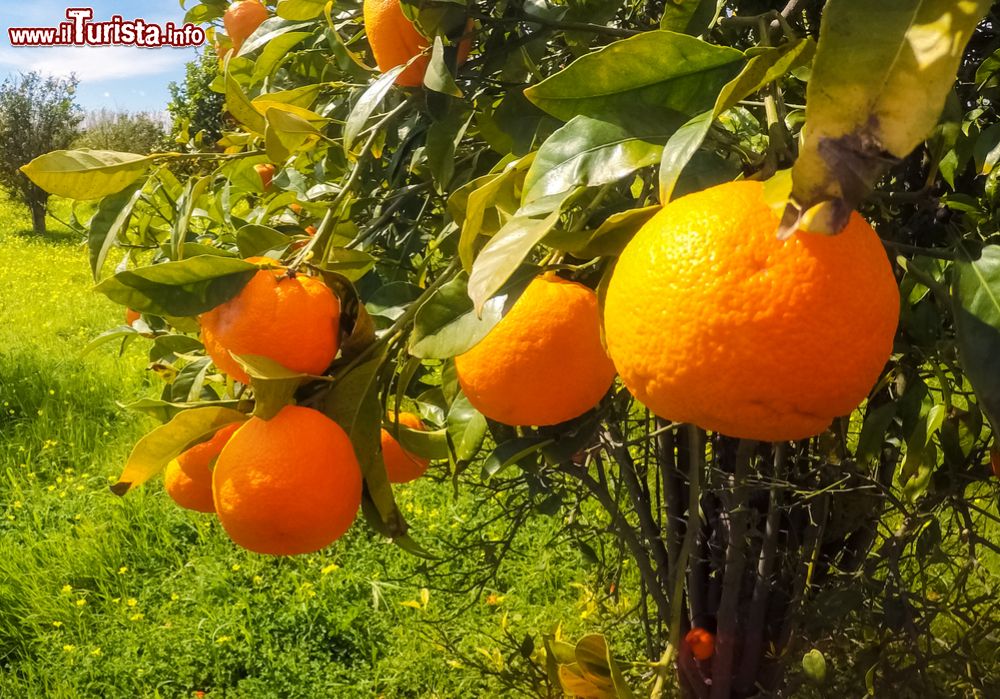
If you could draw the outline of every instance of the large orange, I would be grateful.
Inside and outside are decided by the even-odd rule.
[[[239,0],[228,7],[224,15],[223,19],[226,32],[234,47],[234,53],[238,53],[243,43],[269,16],[267,8],[257,0]]]
[[[510,425],[553,425],[577,417],[597,404],[612,384],[616,370],[601,344],[598,302],[594,291],[578,283],[547,274],[533,280],[500,323],[475,347],[455,359],[459,381],[470,402],[488,418]]]
[[[427,49],[430,43],[403,13],[399,0],[365,0],[363,7],[365,28],[371,49],[380,71],[386,72],[400,65],[404,65]],[[430,58],[426,53],[417,59],[396,78],[396,84],[409,87],[421,86]],[[466,36],[458,45],[458,65],[464,63],[471,49],[471,39],[467,36],[472,32],[473,24],[470,19],[466,27]]]
[[[661,418],[691,423],[735,437],[772,441],[802,439],[823,431],[835,417],[848,414],[867,396],[891,353],[899,310],[899,293],[887,256],[874,230],[855,212],[841,235],[826,236],[798,231],[787,242],[776,239],[777,219],[763,199],[763,184],[745,181],[721,185],[672,201],[642,228],[622,253],[609,285],[604,314],[608,349],[627,388]]]
[[[254,552],[275,555],[296,555],[320,550],[336,540],[349,529],[359,510],[362,491],[362,475],[350,439],[341,427],[318,411],[298,406],[287,406],[268,422],[254,416],[237,430],[218,456],[213,476],[214,504],[222,525],[234,542]]]
[[[215,512],[212,489],[212,465],[230,438],[242,423],[234,423],[218,430],[212,438],[185,451],[167,465],[164,474],[164,486],[166,491],[175,502],[182,507],[201,512]]]
[[[419,478],[426,470],[429,464],[429,460],[415,455],[405,450],[389,430],[381,429],[381,446],[383,458],[389,481],[393,483],[407,483]],[[418,416],[411,413],[403,412],[398,415],[399,424],[414,430],[426,430],[425,426]],[[390,412],[389,419],[390,424],[395,422],[394,417]]]
[[[202,338],[207,351],[221,371],[246,384],[250,379],[230,353],[265,356],[294,371],[311,374],[321,374],[332,362],[338,351],[340,304],[333,292],[319,279],[302,275],[291,277],[282,269],[260,270],[236,297],[201,316]],[[263,258],[250,258],[256,262],[274,262]]]

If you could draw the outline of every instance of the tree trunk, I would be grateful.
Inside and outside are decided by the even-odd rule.
[[[47,203],[45,199],[40,201],[32,201],[29,205],[32,217],[32,222],[33,230],[36,235],[44,235],[46,232],[46,219]]]

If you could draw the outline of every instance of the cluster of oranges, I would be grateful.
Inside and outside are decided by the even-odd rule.
[[[217,514],[226,532],[237,544],[256,552],[282,556],[318,551],[343,535],[357,516],[362,496],[362,473],[350,438],[338,424],[316,409],[289,405],[268,421],[255,416],[245,422],[226,425],[205,442],[193,446],[168,465],[164,478],[166,491],[182,507]],[[217,367],[235,380],[248,384],[251,379],[233,355],[252,354],[266,356],[295,371],[308,374],[322,374],[339,352],[340,304],[333,292],[318,278],[291,273],[269,258],[250,258],[262,266],[238,296],[200,317],[202,340]],[[416,479],[425,472],[429,462],[404,450],[388,430],[382,429],[382,456],[390,481],[401,483]],[[416,415],[402,413],[398,423],[420,431],[425,427]]]

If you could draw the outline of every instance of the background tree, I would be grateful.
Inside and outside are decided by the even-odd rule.
[[[194,150],[212,149],[223,133],[225,97],[212,86],[219,76],[219,60],[213,48],[207,48],[198,59],[187,64],[184,81],[180,83],[171,82],[168,87],[172,98],[167,106],[171,119],[170,134],[177,145]]]
[[[167,144],[167,136],[162,116],[149,112],[132,112],[101,109],[87,114],[82,123],[82,132],[73,144],[73,148],[87,148],[101,150],[127,151],[145,154],[170,148],[174,144]]]
[[[48,193],[29,180],[18,168],[49,151],[67,148],[78,134],[78,126],[83,117],[82,111],[74,102],[77,81],[75,77],[61,78],[32,72],[7,79],[0,88],[0,181],[8,195],[22,201],[31,211],[34,233],[45,234],[45,222]]]

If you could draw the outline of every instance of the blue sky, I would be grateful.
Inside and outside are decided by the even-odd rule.
[[[54,27],[66,20],[66,7],[93,7],[95,21],[108,21],[113,14],[119,14],[126,20],[140,18],[148,22],[162,24],[170,20],[180,26],[185,13],[177,0],[145,0],[141,2],[112,0],[5,0],[0,18],[0,77],[33,70],[63,75],[75,73],[80,81],[78,103],[88,110],[108,108],[132,111],[163,111],[169,99],[168,82],[180,80],[184,74],[184,65],[196,55],[196,49],[114,47],[11,47],[7,31],[9,27]]]

